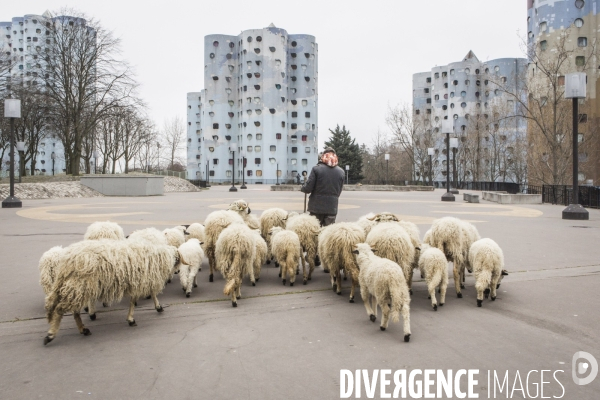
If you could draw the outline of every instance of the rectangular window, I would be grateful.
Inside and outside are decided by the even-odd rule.
[[[418,115],[420,114],[420,110],[418,108],[416,111],[415,109],[415,114]]]
[[[256,136],[256,140],[262,140],[262,135],[261,133],[257,133]]]
[[[226,177],[230,177],[232,176],[232,172],[231,170],[227,170],[226,173]]]
[[[311,152],[311,148],[309,147],[305,147],[305,153],[310,153]]]
[[[426,78],[426,82],[429,83],[431,83],[431,77],[427,77],[429,78]]]
[[[292,112],[292,118],[296,118],[297,116],[297,112],[293,111],[295,112]]]
[[[210,170],[209,172],[209,176],[214,176],[215,175],[214,170]]]
[[[213,129],[218,129],[219,128],[219,124],[217,123],[213,123]]]
[[[252,170],[247,170],[247,176],[249,177],[253,176],[253,174]]]
[[[258,177],[262,177],[262,170],[256,170],[256,176]]]
[[[587,47],[587,38],[585,37],[579,37],[578,40],[578,47]]]
[[[582,123],[587,123],[587,114],[579,114],[579,122]]]
[[[247,146],[247,152],[252,152],[253,148],[253,146]]]
[[[276,150],[276,146],[275,145],[271,145],[270,147],[270,151],[273,152],[277,151]]]
[[[548,41],[544,40],[540,42],[540,49],[541,51],[545,51],[547,48],[547,42]]]
[[[431,98],[427,98],[426,102],[429,104],[431,103]]]
[[[302,141],[307,141],[307,135],[302,135]]]
[[[261,163],[261,158],[255,158],[255,164],[260,165]]]
[[[229,159],[228,162],[229,165],[233,165],[233,159]]]
[[[219,161],[218,159],[213,159],[213,165],[218,165]]]
[[[558,85],[560,86],[564,86],[565,84],[565,76],[559,76],[558,79]]]
[[[439,95],[435,95],[434,98],[435,100],[439,100]]]
[[[539,25],[539,29],[541,33],[543,33],[547,31],[547,22],[541,22]]]
[[[310,112],[305,112],[305,116],[306,118],[310,118]]]
[[[307,165],[307,159],[302,159],[302,165],[305,166]]]
[[[584,66],[585,64],[585,56],[576,56],[576,66]]]
[[[254,150],[256,151],[254,152],[260,152],[261,150],[261,146],[255,146]]]
[[[295,159],[291,159],[291,165],[297,165],[297,159],[293,158]]]
[[[282,135],[281,133],[276,133],[276,139],[281,139]]]
[[[431,109],[427,109],[426,112],[427,114],[431,114]]]
[[[434,75],[434,76],[436,79],[439,78],[439,74],[437,71]],[[428,79],[430,79],[429,77]]]
[[[291,129],[297,129],[297,124],[296,123],[292,123],[291,125]]]
[[[293,153],[297,153],[297,147],[293,147],[291,148],[292,152]]]

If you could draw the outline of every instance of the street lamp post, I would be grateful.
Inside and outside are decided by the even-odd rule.
[[[432,164],[432,157],[434,154],[434,148],[428,148],[429,164],[429,174],[430,182],[432,185],[433,187],[433,183]]]
[[[386,168],[386,185],[389,185],[389,164],[390,154],[385,154]]]
[[[17,99],[5,99],[5,118],[10,118],[10,183],[9,196],[2,203],[2,208],[21,208],[22,204],[21,200],[14,196],[14,118],[21,118],[21,101]]]
[[[572,113],[573,123],[573,140],[572,144],[573,150],[573,185],[573,196],[572,201],[562,212],[562,219],[575,220],[589,220],[589,212],[583,206],[579,204],[579,195],[578,182],[579,178],[578,167],[578,120],[579,116],[578,111],[578,99],[586,97],[586,84],[587,78],[585,73],[572,73],[565,76],[565,98],[571,98],[573,101]]]
[[[54,177],[55,173],[55,162],[56,156],[55,152],[53,152],[51,153],[52,165],[52,174]]]
[[[446,133],[446,186],[447,192],[442,196],[441,200],[444,201],[451,201],[451,202],[455,201],[455,197],[450,190],[450,164],[449,160],[450,156],[450,133],[453,133],[453,120],[442,120],[442,133]]]
[[[276,185],[280,185],[279,180],[279,173],[278,162],[276,162]]]
[[[458,145],[458,139],[456,138],[450,138],[450,146],[452,150],[452,156],[453,156],[452,160],[453,174],[452,172],[453,182],[452,187],[450,190],[452,194],[459,194],[459,192],[457,188],[457,175],[456,160],[456,156]]]
[[[242,167],[243,171],[242,172],[242,184],[240,187],[240,189],[247,189],[246,185],[245,184],[245,176],[246,154],[245,150],[242,150],[240,153],[242,157]]]
[[[349,165],[347,165],[345,166],[346,174],[346,183],[348,186],[349,182]]]
[[[229,190],[229,192],[237,192],[237,188],[235,186],[235,150],[237,146],[237,143],[230,143],[230,150],[232,153],[232,186]]]
[[[16,146],[17,150],[19,154],[19,183],[23,182],[22,181],[22,175],[24,175],[25,165],[25,159],[24,155],[25,149],[25,142],[23,141],[17,141]]]
[[[209,169],[209,162],[207,159],[206,170],[206,188],[211,187],[209,183],[210,170]]]

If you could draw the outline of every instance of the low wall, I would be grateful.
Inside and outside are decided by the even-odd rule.
[[[81,177],[80,183],[101,193],[107,196],[152,196],[164,194],[164,177],[160,176],[140,176],[114,175],[110,176],[106,175],[93,175]]]
[[[508,194],[505,192],[487,192],[482,192],[483,199],[501,204],[542,204],[542,194]]]
[[[414,185],[406,186],[384,185],[344,185],[342,190],[349,191],[400,191],[404,192],[413,191],[433,191],[435,187],[431,186],[420,186]],[[271,185],[271,191],[300,191],[301,185]]]

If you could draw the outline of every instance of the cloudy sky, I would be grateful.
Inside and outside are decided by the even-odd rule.
[[[0,21],[9,21],[12,17],[58,10],[63,7],[72,7],[98,20],[122,40],[123,55],[135,68],[138,80],[142,84],[141,95],[149,106],[151,116],[160,127],[166,118],[186,115],[186,93],[203,89],[203,36],[210,34],[239,34],[242,30],[265,27],[272,23],[292,34],[310,34],[315,36],[319,45],[319,140],[322,144],[336,124],[345,125],[359,143],[371,144],[373,135],[379,131],[386,133],[385,116],[389,106],[411,102],[412,74],[460,60],[472,49],[481,61],[503,57],[523,57],[521,39],[526,33],[526,0],[390,0],[352,1],[308,0],[291,2],[258,0],[194,1],[171,0],[167,1],[97,0],[60,1],[50,0],[3,0],[0,9]]]

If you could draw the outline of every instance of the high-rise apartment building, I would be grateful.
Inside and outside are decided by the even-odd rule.
[[[518,105],[511,96],[499,89],[498,82],[503,82],[507,87],[518,88],[522,86],[520,71],[527,70],[527,60],[522,58],[503,58],[482,62],[470,51],[461,61],[435,67],[430,71],[413,74],[413,117],[415,129],[420,129],[422,138],[414,145],[422,147],[422,151],[427,155],[427,148],[433,148],[432,165],[428,166],[428,159],[424,159],[423,165],[414,167],[418,172],[416,178],[428,182],[430,173],[436,183],[441,184],[446,180],[446,163],[448,158],[446,153],[445,134],[442,130],[442,120],[453,120],[453,132],[450,136],[458,138],[459,145],[456,158],[457,176],[458,181],[522,181],[527,178],[514,171],[519,149],[513,144],[526,136],[526,120],[515,117]]]
[[[546,176],[539,174],[541,183],[570,183],[571,143],[568,138],[563,143],[564,131],[571,132],[571,102],[563,97],[565,75],[574,72],[585,72],[587,76],[587,97],[579,100],[579,179],[581,183],[596,184],[600,181],[600,140],[597,139],[600,132],[600,104],[598,100],[600,61],[598,61],[598,47],[600,36],[600,0],[527,0],[527,28],[528,42],[531,59],[528,77],[535,88],[557,86],[558,100],[555,107],[557,111],[552,113],[548,110],[546,120],[552,118],[564,122],[557,128],[558,134],[552,136],[550,140],[531,124],[529,133],[534,148],[543,148],[542,152],[532,154],[532,163],[536,166],[542,166],[549,163],[555,169],[546,171]],[[548,106],[552,106],[552,91],[550,96],[543,91],[530,93],[535,98],[549,99]],[[556,165],[547,159],[552,157],[552,146],[561,159]],[[555,68],[549,73],[545,73],[549,68]],[[551,175],[558,175],[557,179]]]
[[[267,28],[247,30],[236,36],[226,35],[207,35],[204,41],[204,90],[187,94],[187,164],[188,178],[205,180],[208,174],[210,180],[216,182],[230,181],[235,172],[235,178],[240,180],[243,172],[247,183],[275,183],[278,177],[281,182],[293,179],[307,171],[318,162],[318,46],[314,36],[301,34],[293,35],[272,24]],[[242,171],[242,158],[246,159],[245,170]]]

